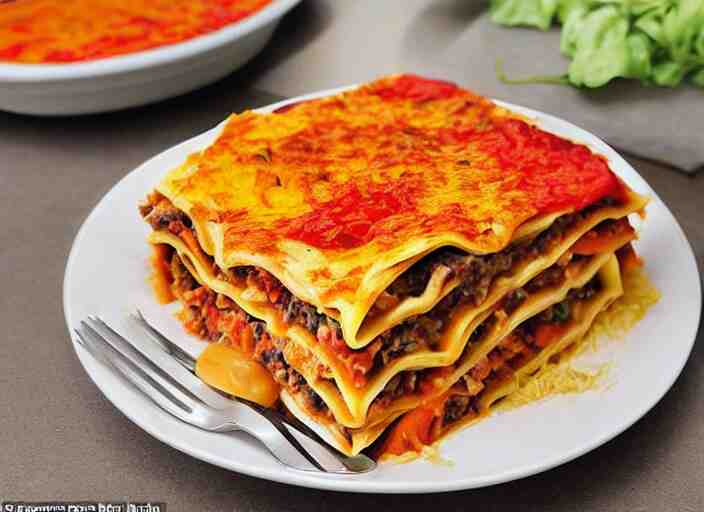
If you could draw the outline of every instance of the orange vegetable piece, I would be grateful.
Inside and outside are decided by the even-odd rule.
[[[420,452],[424,446],[429,446],[432,442],[432,438],[431,431],[435,417],[434,409],[422,407],[414,410],[404,415],[389,434],[382,449],[382,454],[401,455],[409,451]]]
[[[557,324],[540,324],[536,329],[535,335],[536,339],[536,343],[539,347],[544,348],[558,340],[565,332],[566,328],[565,326]]]

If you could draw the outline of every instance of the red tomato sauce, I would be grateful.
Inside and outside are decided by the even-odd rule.
[[[387,87],[376,88],[375,94],[386,100],[399,100],[397,99],[411,100],[415,102],[424,102],[428,101],[448,98],[462,92],[456,84],[450,82],[425,78],[410,74],[401,75],[401,76]]]
[[[607,160],[602,156],[592,153],[588,148],[539,129],[519,119],[502,119],[497,121],[492,129],[476,135],[476,139],[481,150],[495,159],[502,170],[510,170],[520,176],[515,188],[527,193],[540,214],[548,213],[568,208],[582,209],[607,196],[617,199],[623,199],[624,191],[622,184],[609,168]]]
[[[286,234],[289,238],[302,241],[309,245],[323,249],[348,249],[358,247],[367,243],[380,234],[383,229],[383,221],[395,215],[415,210],[414,193],[417,189],[412,184],[398,181],[384,186],[371,186],[364,194],[354,182],[344,187],[341,194],[333,200],[316,205],[314,210],[291,221],[283,221],[282,226],[287,228]]]
[[[181,42],[216,31],[249,16],[269,4],[271,0],[63,0],[15,0],[8,3],[0,3],[0,60],[18,63],[65,63],[99,59],[141,51]]]
[[[478,160],[489,161],[490,172],[502,179],[502,191],[509,195],[518,195],[518,206],[530,208],[535,215],[570,209],[579,210],[607,196],[618,200],[624,197],[623,185],[611,171],[605,158],[591,152],[588,148],[544,131],[520,119],[493,114],[493,107],[481,110],[480,118],[462,119],[466,108],[462,105],[444,127],[411,131],[402,124],[391,130],[390,137],[395,137],[394,131],[417,134],[425,141],[436,141],[438,146],[471,147]],[[451,230],[472,237],[479,235],[475,221],[467,216],[464,203],[452,203],[431,214],[417,206],[429,181],[444,178],[429,171],[367,187],[364,179],[354,180],[339,189],[332,200],[312,205],[312,211],[296,218],[283,221],[277,226],[288,237],[321,249],[353,249],[394,231],[395,227],[408,225],[409,216],[427,232],[438,230]],[[404,74],[393,82],[372,90],[386,102],[410,101],[416,103],[442,101],[462,95],[464,91],[451,83]],[[428,166],[433,162],[427,153],[407,152],[403,164],[411,167]],[[463,190],[469,196],[484,184],[475,180]],[[478,172],[467,161],[464,173]],[[395,153],[390,149],[384,157],[394,161]],[[358,128],[349,138],[360,140],[360,132]],[[298,104],[279,109],[282,114]],[[470,97],[465,104],[475,101]]]

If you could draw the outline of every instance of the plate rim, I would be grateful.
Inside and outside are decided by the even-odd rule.
[[[543,120],[565,125],[578,135],[577,140],[607,157],[612,165],[628,168],[639,181],[639,185],[647,190],[654,202],[658,202],[672,222],[686,249],[687,257],[696,272],[696,312],[686,349],[679,352],[682,356],[676,370],[654,396],[653,400],[619,422],[617,428],[611,428],[568,451],[541,461],[481,477],[459,478],[446,481],[433,480],[423,484],[414,484],[413,490],[404,489],[400,483],[376,482],[372,480],[357,480],[361,476],[348,476],[342,479],[337,476],[314,473],[296,472],[283,467],[250,469],[244,464],[231,461],[226,465],[208,452],[187,446],[185,440],[176,440],[150,427],[146,421],[141,421],[137,416],[116,406],[105,386],[95,379],[85,362],[86,354],[79,350],[72,331],[69,286],[79,245],[86,233],[88,225],[109,196],[134,174],[141,172],[164,154],[218,129],[225,121],[166,149],[148,159],[123,176],[100,198],[80,225],[70,249],[65,268],[62,293],[64,315],[71,343],[84,369],[93,382],[113,406],[143,430],[162,442],[184,453],[214,465],[246,475],[286,484],[318,489],[347,492],[401,494],[447,492],[479,488],[520,479],[546,471],[571,461],[595,449],[620,435],[648,413],[669,391],[681,374],[691,354],[697,335],[701,318],[702,296],[701,278],[692,246],[679,223],[667,205],[657,194],[648,183],[618,152],[597,136],[566,120],[550,114],[504,101],[492,100],[499,105],[537,120]],[[333,95],[359,86],[355,84],[315,92],[287,99],[253,110],[268,113],[289,104]]]

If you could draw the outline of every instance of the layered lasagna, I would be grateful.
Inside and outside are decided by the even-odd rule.
[[[210,342],[198,374],[204,380],[234,394],[286,409],[305,420],[326,427],[341,450],[353,454],[374,448],[375,453],[404,454],[434,443],[450,432],[488,414],[493,405],[534,375],[544,363],[579,342],[598,314],[623,293],[621,274],[639,261],[631,245],[636,236],[628,215],[642,212],[647,200],[634,192],[610,170],[607,160],[585,146],[541,130],[529,120],[454,84],[410,75],[386,77],[341,94],[292,105],[269,114],[247,112],[229,117],[213,143],[169,172],[139,208],[152,230],[154,285],[160,302],[181,301],[180,318],[186,330]],[[257,380],[235,370],[255,364]]]

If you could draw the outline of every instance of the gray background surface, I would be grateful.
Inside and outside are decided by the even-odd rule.
[[[636,425],[612,441],[581,458],[540,475],[485,489],[439,495],[413,496],[352,495],[294,488],[232,473],[186,456],[149,436],[119,413],[89,380],[73,352],[64,322],[61,300],[63,273],[70,246],[82,220],[116,181],[147,158],[218,123],[228,112],[268,104],[283,93],[266,85],[287,85],[271,79],[281,54],[300,55],[323,35],[314,28],[322,24],[316,2],[305,3],[287,19],[271,46],[244,70],[204,90],[149,107],[108,115],[68,119],[37,119],[0,113],[0,239],[0,323],[4,332],[0,372],[0,500],[148,500],[168,502],[169,511],[284,510],[426,510],[569,511],[591,512],[704,511],[704,343],[702,333],[681,376],[662,401]],[[704,176],[690,177],[631,156],[629,160],[672,209],[692,243],[700,270],[704,267]],[[295,71],[313,81],[309,90],[286,78],[294,93],[368,79],[380,71],[371,67],[357,76],[314,82],[319,73],[328,73],[316,62]],[[297,46],[284,48],[292,33]]]

